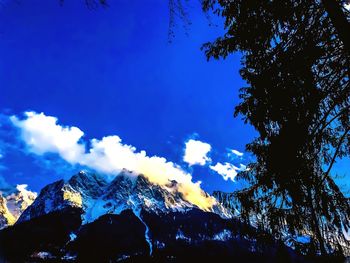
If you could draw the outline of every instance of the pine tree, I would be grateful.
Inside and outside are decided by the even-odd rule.
[[[238,176],[249,181],[251,186],[235,194],[242,204],[242,215],[248,220],[254,215],[258,215],[258,222],[266,230],[278,237],[285,232],[293,236],[304,235],[310,236],[312,241],[308,249],[308,253],[317,254],[340,253],[350,255],[350,245],[344,236],[343,230],[349,230],[350,210],[349,202],[332,178],[332,168],[337,159],[350,154],[350,86],[349,82],[350,62],[350,12],[344,7],[345,1],[327,0],[288,0],[284,1],[270,0],[203,0],[204,11],[211,9],[225,20],[226,33],[216,40],[203,46],[208,58],[225,58],[233,52],[242,52],[242,67],[240,72],[247,85],[240,90],[241,103],[235,108],[235,115],[241,115],[246,122],[254,126],[260,135],[246,147],[256,156],[256,162],[250,164],[248,170]]]

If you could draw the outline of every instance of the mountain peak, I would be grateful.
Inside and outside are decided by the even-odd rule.
[[[110,182],[104,176],[89,172],[81,171],[66,181],[60,180],[45,187],[33,204],[20,217],[19,222],[30,220],[32,218],[63,209],[67,207],[76,207],[82,209],[82,219],[84,223],[92,222],[104,214],[119,214],[122,210],[130,209],[136,212],[143,210],[150,211],[157,213],[179,212],[198,207],[190,203],[184,199],[181,193],[177,191],[177,182],[173,180],[167,185],[163,187],[152,183],[143,175],[136,175],[129,171],[124,170]],[[220,205],[214,206],[212,212],[216,213],[223,217],[230,217],[229,213]]]
[[[9,188],[5,191],[0,191],[0,229],[14,224],[20,216],[25,209],[32,204],[37,196],[37,194],[28,190],[27,189],[27,185],[24,184]]]

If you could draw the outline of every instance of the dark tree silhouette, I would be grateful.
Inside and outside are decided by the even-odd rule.
[[[343,232],[349,229],[350,211],[349,202],[332,178],[332,168],[337,159],[350,154],[350,86],[349,82],[350,56],[350,12],[344,8],[345,1],[327,0],[288,0],[284,1],[270,0],[203,0],[204,11],[212,10],[225,20],[226,33],[216,40],[203,46],[208,58],[226,58],[229,54],[238,51],[243,53],[241,75],[248,85],[240,90],[241,103],[235,108],[235,116],[240,115],[258,131],[259,137],[246,146],[256,157],[256,162],[250,164],[248,170],[239,174],[239,177],[249,181],[251,186],[235,194],[241,203],[242,216],[247,220],[251,220],[253,215],[261,227],[278,237],[285,233],[289,233],[293,236],[310,236],[312,240],[306,251],[311,254],[321,254],[338,253],[349,255],[350,247]]]

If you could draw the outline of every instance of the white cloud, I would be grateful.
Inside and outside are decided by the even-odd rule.
[[[236,166],[229,163],[221,164],[223,163],[218,163],[214,166],[210,166],[210,170],[211,168],[214,172],[215,171],[223,177],[223,179],[227,181],[229,179],[233,181],[234,181],[235,178],[238,172],[246,170],[246,166],[242,164],[240,164],[240,167],[236,167]]]
[[[75,127],[62,126],[57,123],[57,118],[51,116],[47,116],[43,113],[27,112],[25,119],[21,120],[15,116],[11,117],[11,122],[21,130],[21,137],[26,143],[31,152],[40,155],[47,153],[56,153],[66,161],[72,164],[80,164],[91,168],[99,172],[116,175],[123,169],[130,170],[137,174],[144,174],[151,182],[165,187],[171,179],[178,182],[178,191],[183,194],[185,199],[203,209],[207,210],[211,208],[216,202],[214,198],[206,195],[200,186],[201,182],[192,182],[192,176],[183,170],[177,165],[164,159],[166,158],[155,156],[147,156],[145,151],[137,151],[135,147],[122,143],[120,136],[107,136],[100,139],[91,139],[91,148],[85,151],[85,144],[82,139],[84,134],[79,128]]]
[[[84,134],[78,127],[66,127],[57,125],[57,118],[51,116],[47,116],[43,113],[38,114],[34,112],[25,112],[26,120],[20,120],[15,116],[11,116],[10,119],[14,125],[20,128],[22,132],[22,138],[27,144],[32,152],[39,155],[48,152],[57,153],[64,159],[69,162],[77,162],[79,158],[83,155],[85,149],[84,145],[79,143],[79,141]]]
[[[205,165],[206,163],[211,161],[211,160],[207,155],[211,150],[211,145],[207,143],[202,142],[198,140],[189,139],[185,144],[185,151],[183,159],[183,161],[187,163],[191,166],[192,165]]]
[[[232,149],[231,152],[236,155],[236,156],[241,157],[245,154],[244,153],[237,151],[239,150]]]

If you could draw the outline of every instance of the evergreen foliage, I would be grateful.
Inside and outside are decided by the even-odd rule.
[[[350,12],[344,6],[346,1],[326,0],[288,0],[284,1],[270,0],[203,0],[204,11],[212,10],[218,15],[224,18],[226,31],[223,36],[203,46],[208,58],[225,58],[233,52],[241,52],[243,56],[240,74],[248,85],[240,89],[241,102],[235,109],[235,115],[241,115],[246,123],[253,125],[260,135],[255,140],[247,145],[247,150],[256,155],[256,162],[250,164],[248,170],[239,174],[239,177],[249,181],[251,186],[235,194],[241,203],[242,214],[246,220],[250,220],[252,214],[257,215],[259,226],[279,237],[284,231],[296,236],[310,236],[312,241],[305,252],[320,255],[335,253],[350,255],[350,243],[346,239],[343,232],[349,229],[350,209],[349,202],[332,178],[332,168],[337,159],[350,154],[350,85],[349,81],[350,63]]]

